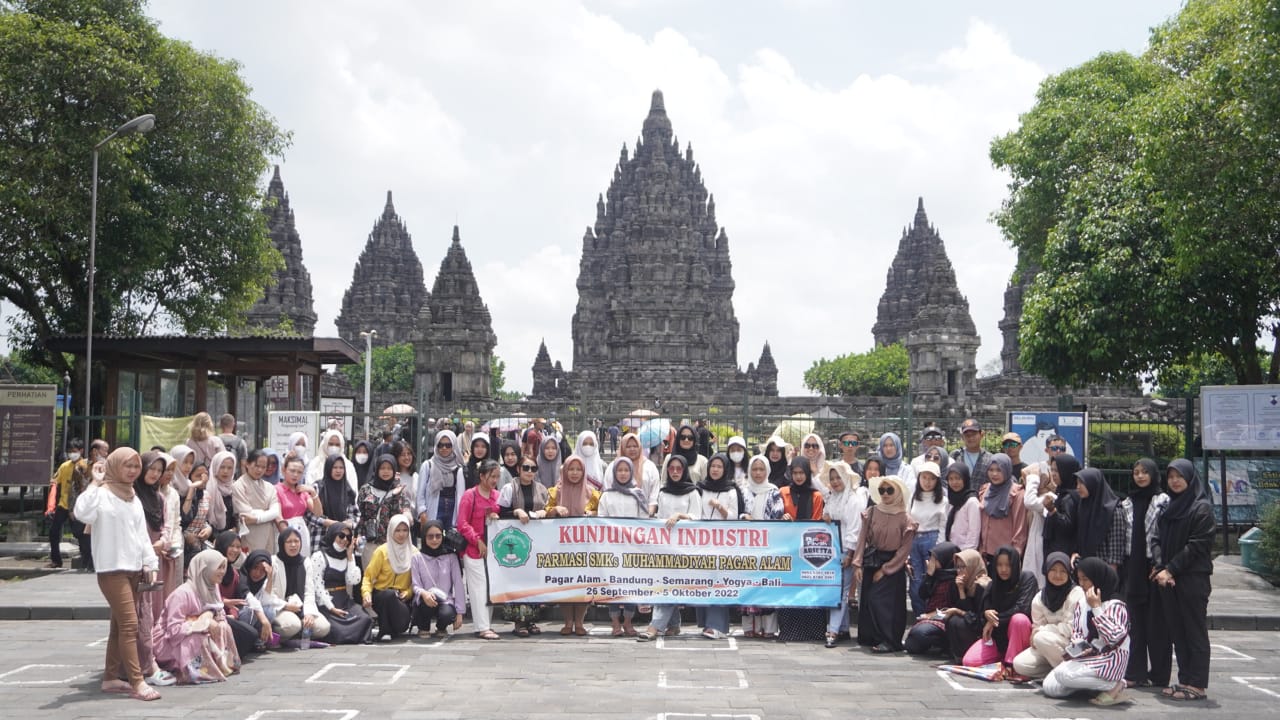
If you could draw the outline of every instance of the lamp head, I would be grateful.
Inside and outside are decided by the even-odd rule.
[[[116,134],[122,136],[137,133],[146,133],[152,130],[155,125],[155,116],[152,114],[145,114],[134,118],[116,129]]]

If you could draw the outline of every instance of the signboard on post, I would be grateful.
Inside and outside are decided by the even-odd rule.
[[[53,385],[0,385],[0,485],[17,486],[46,486],[53,473],[53,445],[57,388]]]
[[[1207,450],[1261,450],[1280,451],[1280,385],[1238,385],[1234,386],[1201,386],[1202,447]]]
[[[296,432],[303,432],[308,437],[308,447],[313,457],[319,437],[321,412],[315,411],[273,411],[268,413],[268,445],[284,456],[289,447],[289,436]]]
[[[353,398],[320,398],[320,411],[322,415],[321,427],[328,429],[333,427],[341,431],[344,437],[350,440],[353,436],[353,421],[352,416],[355,402]]]
[[[1022,438],[1021,461],[1028,464],[1047,462],[1046,442],[1048,438],[1055,434],[1062,437],[1066,442],[1067,447],[1065,452],[1084,462],[1087,454],[1088,424],[1087,413],[1079,412],[1046,412],[1040,411],[1030,412],[1010,411],[1008,415],[1007,427]]]
[[[842,550],[838,523],[805,522],[688,521],[669,527],[661,520],[585,518],[537,520],[524,524],[510,519],[488,523],[486,565],[490,601],[496,603],[590,602],[599,603],[677,603],[687,605],[758,605],[770,607],[836,607],[840,603]]]

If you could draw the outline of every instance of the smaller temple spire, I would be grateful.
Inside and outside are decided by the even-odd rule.
[[[460,245],[460,233],[458,224],[453,226],[451,245]]]
[[[392,191],[388,189],[386,203],[384,208],[383,217],[386,218],[395,217],[396,215],[392,197]]]
[[[645,143],[660,142],[665,145],[670,143],[672,139],[672,124],[666,113],[663,95],[661,90],[655,90],[652,97],[651,106],[648,117],[644,120],[642,133]]]
[[[917,209],[914,218],[914,225],[917,227],[925,228],[929,227],[928,219],[925,210],[922,196],[919,196]]]

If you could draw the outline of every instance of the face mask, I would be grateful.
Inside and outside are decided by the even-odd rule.
[[[580,448],[580,453],[585,457],[591,457],[595,456],[596,452],[596,447],[592,445],[585,445]]]
[[[355,462],[358,464],[363,464],[368,463],[369,455],[365,453],[357,453],[355,456]]]
[[[326,446],[326,454],[331,457],[338,455],[341,451],[341,447],[330,445]]]
[[[72,452],[67,455],[67,459],[71,462],[75,462],[79,461],[81,457],[80,453]]]
[[[733,451],[729,453],[730,460],[735,463],[740,463],[744,459],[745,455],[742,451]]]

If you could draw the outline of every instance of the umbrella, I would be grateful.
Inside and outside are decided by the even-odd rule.
[[[639,438],[642,446],[647,450],[652,448],[662,443],[670,433],[672,428],[671,421],[664,418],[656,418],[645,421],[639,430]]]
[[[408,415],[417,414],[416,409],[409,405],[402,403],[398,403],[385,408],[382,412],[383,415]]]
[[[772,435],[778,436],[793,446],[801,446],[804,437],[814,431],[815,424],[812,416],[802,413],[793,415],[779,423],[773,430]]]
[[[511,416],[491,420],[485,425],[489,430],[503,432],[507,432],[519,429],[521,423],[525,421],[525,418]]]

